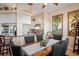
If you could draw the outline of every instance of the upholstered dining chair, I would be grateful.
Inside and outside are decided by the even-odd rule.
[[[53,33],[53,38],[56,40],[62,40],[62,35],[54,34]]]
[[[68,48],[69,39],[68,38],[65,40],[63,40],[64,46],[62,55],[64,56],[68,56],[66,54],[67,46]]]
[[[26,45],[27,44],[35,43],[34,42],[34,35],[29,35],[24,37]]]
[[[43,40],[43,33],[38,33],[40,34],[36,34],[37,42],[39,42]]]
[[[23,49],[19,46],[11,46],[12,50],[13,57],[14,56],[22,56],[21,50]]]
[[[53,44],[53,49],[52,56],[65,56],[66,50],[67,50],[68,42],[68,38],[67,40],[63,40],[54,45]]]

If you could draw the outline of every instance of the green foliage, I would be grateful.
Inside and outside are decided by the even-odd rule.
[[[55,15],[54,21],[57,25],[58,24],[61,22],[61,18],[58,14],[56,17]]]
[[[40,46],[46,46],[48,41],[47,40],[43,40],[40,42]]]
[[[61,21],[61,19],[60,15],[58,15],[54,17],[54,30],[58,32],[60,29],[58,29],[58,26]]]

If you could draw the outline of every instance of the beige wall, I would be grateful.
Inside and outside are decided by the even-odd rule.
[[[41,24],[41,29],[44,29],[44,15],[42,14],[39,15],[31,17],[36,20],[34,21],[32,21],[31,24],[31,29],[34,29],[34,26],[37,24]]]
[[[44,13],[44,37],[48,31],[52,31],[52,21],[50,15],[49,15],[46,13]]]
[[[60,14],[63,14],[63,39],[67,37],[68,33],[68,14],[67,16],[68,12],[72,11],[79,10],[79,4],[74,4],[76,5],[72,5],[62,9],[55,10],[55,11],[48,14],[46,14],[44,15],[44,19],[45,23],[44,21],[44,27],[45,33],[48,31],[52,31],[52,16]],[[69,44],[69,48],[72,48],[73,46],[73,38],[70,37]]]
[[[22,35],[23,35],[23,29],[22,24],[31,24],[31,19],[28,18],[28,16],[31,17],[32,15],[32,14],[27,12],[27,11],[24,10],[28,8],[23,9],[25,8],[23,8],[24,6],[25,5],[19,5],[18,3],[17,8],[17,36]],[[21,7],[22,7],[22,8],[21,8]]]

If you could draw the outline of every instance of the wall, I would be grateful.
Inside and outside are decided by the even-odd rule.
[[[76,5],[72,4],[74,5],[69,6],[65,8],[64,6],[64,8],[53,11],[50,13],[44,15],[44,19],[45,23],[44,21],[44,27],[45,33],[48,31],[53,31],[51,30],[52,28],[52,16],[60,14],[63,14],[63,39],[67,37],[68,37],[68,15],[67,16],[68,12],[72,11],[79,10],[79,5],[78,7],[79,4],[74,4]],[[72,48],[73,46],[73,40],[74,42],[73,37],[69,37],[70,38],[69,41],[69,48]]]
[[[22,24],[31,24],[31,16],[32,14],[27,12],[26,9],[29,9],[24,7],[27,5],[22,4],[18,4],[17,7],[17,36],[22,35],[23,35],[23,30],[26,30],[25,28],[23,29]],[[24,27],[25,27],[25,26],[24,25]],[[25,33],[24,32],[24,34],[25,34]]]
[[[27,27],[25,26],[23,27],[23,24],[27,25],[30,24],[31,25],[31,16],[28,16],[21,13],[19,13],[17,14],[17,35],[22,35],[26,33],[27,34],[28,31],[25,31],[25,33],[23,31],[26,30],[27,28],[24,28],[24,27]],[[29,28],[29,27],[28,28]]]
[[[52,31],[52,21],[50,16],[46,13],[44,13],[44,37],[48,31]]]

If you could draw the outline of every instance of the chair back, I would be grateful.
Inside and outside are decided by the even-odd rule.
[[[63,40],[59,42],[53,46],[53,54],[51,55],[56,56],[65,56],[66,50],[67,50],[68,42],[70,40],[66,39],[68,40]]]
[[[64,46],[63,50],[62,55],[65,56],[68,45],[69,41],[68,38],[65,40],[63,40]]]
[[[11,46],[13,56],[22,56],[22,50],[21,46]]]
[[[26,36],[24,37],[26,45],[28,43],[30,43],[34,42],[34,36],[30,35],[28,36]]]
[[[36,34],[36,37],[38,42],[43,40],[43,33],[39,33],[41,34]]]
[[[58,43],[54,45],[53,46],[53,51],[52,55],[55,56],[61,56],[62,55],[63,47],[64,44],[62,43]]]
[[[57,40],[62,40],[62,35],[59,35],[53,34],[53,38]]]
[[[5,44],[5,36],[4,35],[0,35],[0,44]]]

